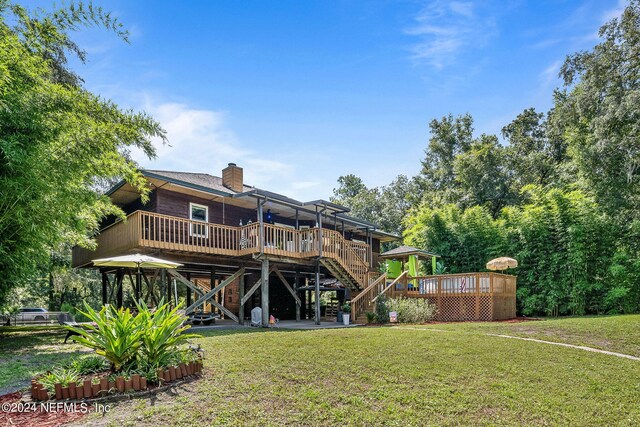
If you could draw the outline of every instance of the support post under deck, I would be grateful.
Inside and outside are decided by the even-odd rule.
[[[123,287],[124,269],[118,269],[117,273],[116,274],[117,291],[116,298],[117,307],[119,308],[123,306]]]
[[[315,283],[315,324],[320,326],[320,282],[319,284],[320,278],[320,262],[318,261],[316,262]]]
[[[245,316],[244,309],[244,304],[242,301],[244,297],[245,293],[245,275],[243,274],[239,277],[238,282],[239,286],[238,291],[239,308],[238,317],[239,321],[237,322],[241,325],[243,325]]]
[[[267,259],[262,260],[261,277],[261,287],[262,321],[262,327],[269,327],[269,272],[270,274],[269,265],[269,260]]]
[[[108,279],[107,274],[106,272],[102,272],[102,304],[105,305],[107,304],[107,289]]]
[[[294,290],[296,294],[297,296],[298,294],[299,280],[299,275],[298,271],[295,271],[294,282]],[[296,322],[300,322],[301,312],[301,307],[302,303],[298,304],[296,304]]]

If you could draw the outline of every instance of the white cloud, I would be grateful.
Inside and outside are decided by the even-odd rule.
[[[157,159],[148,160],[140,151],[133,151],[132,156],[144,167],[151,169],[160,169],[207,173],[220,176],[222,169],[231,161],[244,168],[244,180],[247,184],[270,190],[286,190],[284,183],[290,183],[295,175],[295,167],[275,158],[266,158],[263,154],[243,147],[232,130],[227,127],[224,113],[217,111],[192,108],[184,104],[174,103],[154,104],[147,100],[144,110],[151,114],[167,132],[169,145],[162,145],[157,140]]]
[[[606,23],[614,18],[619,18],[622,14],[627,4],[627,0],[618,0],[617,5],[613,8],[605,11],[602,15],[601,19],[602,23]]]
[[[412,49],[414,58],[425,61],[437,69],[441,69],[455,61],[457,55],[469,47],[482,45],[495,34],[495,23],[492,18],[484,19],[480,18],[476,12],[474,4],[470,2],[448,2],[439,0],[429,2],[415,18],[416,24],[404,32],[410,35],[417,36],[420,40]]]
[[[564,61],[560,60],[557,60],[551,64],[541,72],[540,76],[540,80],[542,85],[544,89],[548,89],[551,86],[556,85],[559,81],[559,77],[558,77],[560,69]]]

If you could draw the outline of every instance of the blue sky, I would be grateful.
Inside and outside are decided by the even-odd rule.
[[[571,1],[279,1],[110,1],[102,4],[115,13],[131,32],[131,44],[125,44],[102,30],[81,31],[76,39],[89,53],[89,63],[76,66],[89,89],[115,101],[122,106],[147,110],[167,128],[171,146],[159,147],[157,160],[149,161],[134,153],[143,166],[151,168],[217,173],[230,161],[245,168],[245,182],[302,200],[328,198],[340,174],[355,173],[370,186],[386,185],[398,174],[416,175],[429,137],[428,121],[449,114],[472,113],[477,133],[496,133],[524,108],[533,107],[545,112],[551,105],[552,89],[558,85],[557,72],[567,54],[595,45],[600,24],[621,12],[625,4],[617,0]]]

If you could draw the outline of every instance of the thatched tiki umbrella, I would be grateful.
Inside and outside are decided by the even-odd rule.
[[[495,271],[498,270],[502,271],[506,270],[510,268],[517,268],[518,264],[517,260],[507,257],[500,257],[487,262],[486,267],[487,269]]]

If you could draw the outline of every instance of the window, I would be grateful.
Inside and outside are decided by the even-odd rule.
[[[206,206],[193,203],[190,203],[190,220],[195,221],[206,223],[208,222],[208,207]],[[208,227],[205,223],[203,225],[191,223],[190,228],[190,235],[194,236],[203,237],[208,237]]]

